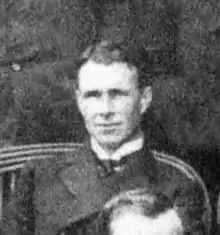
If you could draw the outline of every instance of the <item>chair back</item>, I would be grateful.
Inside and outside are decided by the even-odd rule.
[[[81,146],[81,143],[56,143],[50,144],[51,143],[46,143],[42,144],[38,144],[15,146],[11,146],[0,149],[0,220],[3,212],[3,207],[5,203],[9,200],[11,195],[15,188],[16,183],[22,168],[27,161],[37,159],[44,159],[49,157],[53,157],[57,153],[63,153],[75,151],[77,147]],[[204,194],[205,201],[206,207],[206,212],[204,216],[204,220],[209,232],[211,228],[211,218],[212,212],[211,205],[207,189],[202,179],[198,173],[194,169],[194,168],[183,161],[173,156],[163,153],[155,151],[152,151],[155,158],[158,161],[171,165],[179,169],[183,172],[190,178],[194,181],[198,182],[203,190]],[[218,224],[220,227],[220,197],[219,195],[218,210]]]
[[[211,230],[212,224],[212,208],[208,191],[201,177],[192,166],[191,166],[182,160],[178,158],[171,155],[169,155],[165,153],[154,151],[153,150],[153,154],[154,156],[157,161],[165,163],[179,169],[181,171],[186,175],[192,180],[198,183],[203,190],[205,201],[205,205],[206,211],[204,214],[204,215],[203,219],[207,229],[207,234],[209,234]]]
[[[4,147],[0,149],[0,220],[2,217],[3,207],[7,202],[9,200],[14,189],[21,170],[25,163],[30,160],[39,159],[44,159],[49,157],[53,157],[57,153],[62,153],[71,152],[75,150],[79,146],[83,144],[77,143],[54,143],[52,144],[46,143],[42,144],[23,145],[19,146],[10,146]]]

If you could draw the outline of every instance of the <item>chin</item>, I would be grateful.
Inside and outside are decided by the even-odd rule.
[[[112,137],[105,137],[99,138],[99,142],[102,144],[104,144],[104,145],[113,147],[114,146],[118,146],[122,143],[124,139],[123,138],[119,138],[114,136]]]

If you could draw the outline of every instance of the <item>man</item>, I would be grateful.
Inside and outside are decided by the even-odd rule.
[[[195,223],[194,232],[203,232],[204,225],[209,230],[210,205],[206,190],[198,175],[188,166],[174,158],[153,152],[149,148],[148,140],[140,128],[141,117],[150,105],[152,98],[152,91],[150,83],[154,70],[152,51],[147,51],[143,48],[127,48],[112,42],[101,42],[88,49],[84,54],[78,65],[76,97],[79,109],[83,117],[90,137],[88,141],[71,154],[59,156],[42,161],[30,162],[23,170],[12,201],[5,211],[3,221],[3,234],[48,234],[55,234],[62,228],[71,223],[77,223],[76,233],[80,233],[80,228],[86,225],[79,221],[86,221],[88,227],[91,222],[91,215],[96,214],[113,195],[124,190],[131,190],[140,187],[145,187],[162,192],[170,199],[174,200],[174,206],[179,207],[183,204],[188,203],[189,207],[186,212]]]

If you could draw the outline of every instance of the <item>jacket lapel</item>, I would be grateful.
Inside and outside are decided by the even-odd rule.
[[[99,178],[97,173],[98,171],[96,163],[92,159],[90,150],[86,152],[84,148],[83,151],[79,153],[79,159],[71,165],[65,168],[61,171],[59,175],[62,182],[68,189],[71,194],[74,195],[76,204],[74,205],[76,209],[76,213],[73,217],[73,222],[98,211],[101,209],[106,200],[108,193],[106,190],[102,190],[103,188],[103,181]]]
[[[101,210],[106,202],[115,193],[117,193],[121,190],[125,190],[148,185],[152,177],[155,176],[155,162],[151,156],[146,156],[149,152],[142,151],[139,153],[135,153],[134,156],[130,156],[126,165],[125,169],[121,172],[117,172],[112,175],[104,177],[100,177],[99,173],[98,165],[91,150],[87,146],[74,157],[75,161],[74,161],[60,172],[60,178],[63,183],[68,189],[71,194],[76,198],[76,204],[74,205],[76,208],[76,214],[72,217],[73,221],[76,221]],[[143,166],[146,161],[146,168]],[[145,177],[146,172],[146,180],[142,178]]]

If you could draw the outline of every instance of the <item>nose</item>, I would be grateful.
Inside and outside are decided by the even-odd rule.
[[[114,107],[112,98],[107,95],[106,95],[104,96],[103,96],[100,102],[101,102],[100,109],[100,114],[106,116],[112,116],[110,115],[114,114]]]

